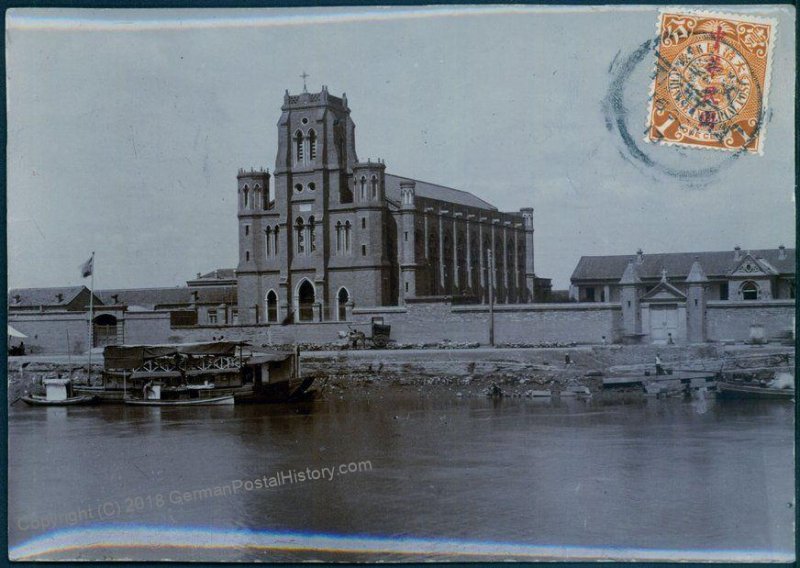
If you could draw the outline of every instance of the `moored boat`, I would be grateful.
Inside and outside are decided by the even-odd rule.
[[[795,396],[795,390],[788,388],[775,388],[767,385],[753,384],[749,384],[742,382],[728,382],[718,381],[716,385],[718,397],[722,398],[739,399],[761,399],[784,400],[792,400]]]
[[[302,378],[300,374],[299,351],[287,352],[245,353],[246,342],[217,341],[201,343],[107,346],[104,350],[103,386],[77,385],[75,389],[78,394],[97,397],[103,403],[127,403],[131,400],[141,401],[154,400],[199,403],[194,401],[229,396],[237,403],[291,401],[304,395],[314,381],[313,377]]]
[[[33,406],[69,406],[89,404],[95,402],[96,396],[82,394],[74,395],[71,379],[52,378],[42,381],[45,388],[45,395],[29,394],[23,395],[19,398],[27,404]]]
[[[128,405],[151,406],[205,406],[234,405],[234,398],[231,394],[226,396],[222,396],[203,398],[166,400],[160,399],[140,399],[128,398],[124,399],[124,403]]]

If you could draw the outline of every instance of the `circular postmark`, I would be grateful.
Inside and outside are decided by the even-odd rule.
[[[688,53],[688,45],[683,50],[688,56],[675,66],[661,56],[658,49],[661,38],[657,37],[646,41],[626,55],[618,55],[609,67],[611,78],[603,106],[607,130],[617,133],[621,142],[620,153],[624,159],[651,176],[685,181],[687,188],[696,189],[713,179],[723,169],[728,167],[749,151],[747,147],[759,134],[765,119],[764,106],[758,103],[752,116],[743,118],[737,108],[744,98],[761,101],[762,85],[748,70],[740,70],[730,77],[726,71],[732,71],[734,63],[716,63],[727,73],[714,83],[706,65],[702,68],[706,75],[701,75],[697,67],[711,62],[699,52]],[[683,89],[675,91],[675,97],[688,103],[685,107],[687,115],[694,116],[693,134],[713,137],[719,141],[738,135],[738,148],[725,153],[705,152],[691,155],[679,146],[659,146],[646,143],[638,128],[631,133],[630,122],[632,114],[631,108],[643,101],[631,100],[630,91],[644,92],[645,85],[640,83],[654,80],[647,70],[653,68],[641,63],[653,61],[648,57],[656,57],[656,79],[668,81],[672,75],[692,78],[679,81]],[[714,120],[712,124],[701,124],[701,111],[720,111],[730,115],[729,120]],[[721,88],[721,98],[704,100],[705,96],[699,89],[717,85]],[[651,102],[655,113],[662,111],[667,102],[655,96]],[[647,111],[640,104],[642,115],[632,115],[636,125]],[[749,128],[743,131],[738,123],[745,119]],[[738,62],[734,52],[727,56]],[[631,83],[631,77],[637,77],[636,84]],[[642,134],[649,134],[647,128]]]

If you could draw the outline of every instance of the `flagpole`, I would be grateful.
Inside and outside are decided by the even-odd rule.
[[[94,260],[95,252],[92,250],[91,261],[90,300],[89,334],[89,345],[88,368],[88,384],[91,385],[92,361],[93,333],[93,307],[94,273]]]

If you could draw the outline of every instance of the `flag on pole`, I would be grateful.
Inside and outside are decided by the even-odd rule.
[[[93,255],[88,260],[81,265],[80,269],[82,278],[85,278],[92,275],[93,271]]]

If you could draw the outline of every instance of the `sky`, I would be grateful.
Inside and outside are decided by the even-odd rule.
[[[658,7],[575,8],[447,7],[226,10],[11,10],[7,13],[8,179],[7,189],[8,287],[87,285],[78,268],[95,250],[95,288],[177,286],[201,272],[237,265],[236,171],[241,167],[274,167],[278,120],[284,92],[301,93],[305,71],[312,93],[326,84],[332,95],[348,94],[359,159],[382,158],[388,172],[470,191],[507,212],[534,206],[536,273],[564,290],[581,255],[645,253],[768,248],[795,244],[794,161],[795,8],[730,6],[724,11],[764,16],[777,20],[763,156],[643,143],[654,54],[648,52],[623,80],[620,65],[656,34]],[[607,101],[612,87],[623,92],[625,121],[636,146],[649,157],[647,164],[636,159],[609,117]],[[669,168],[713,172],[689,178],[669,174]]]

